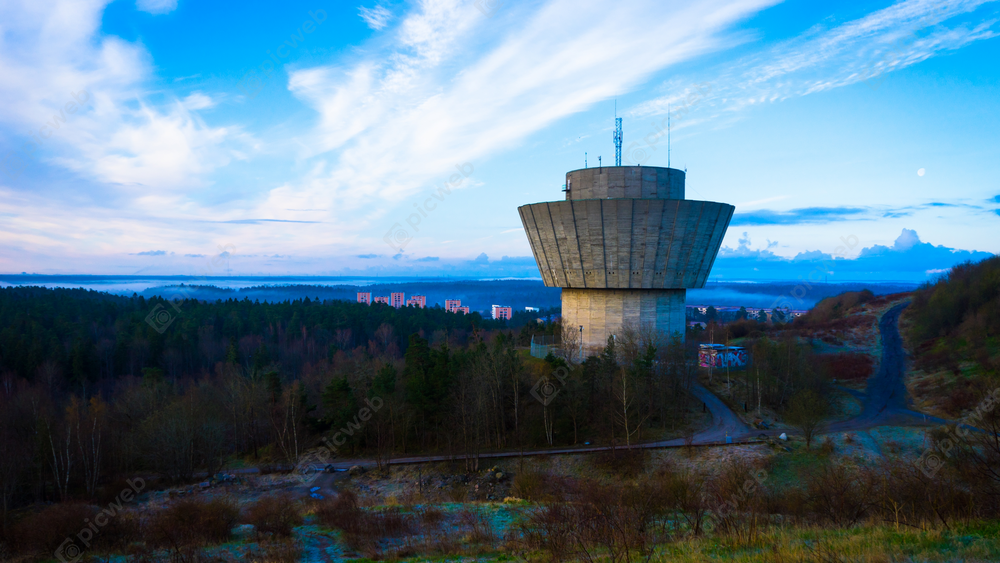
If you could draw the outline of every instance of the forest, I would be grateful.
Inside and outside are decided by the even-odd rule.
[[[915,292],[909,317],[913,321],[908,333],[918,348],[918,365],[929,370],[943,368],[962,374],[962,364],[970,367],[974,375],[996,373],[1000,364],[1000,335],[996,332],[1000,323],[1000,257],[994,257],[975,263],[968,262],[955,267],[944,277],[932,284],[927,284]]]
[[[292,465],[310,448],[335,435],[339,455],[367,455],[382,462],[404,453],[439,452],[462,457],[470,471],[478,468],[480,453],[504,449],[592,443],[619,446],[685,433],[702,409],[687,393],[697,373],[694,349],[698,338],[681,339],[630,328],[580,364],[559,357],[531,358],[524,349],[534,334],[559,335],[559,323],[532,322],[515,329],[500,321],[450,313],[438,308],[403,308],[306,299],[274,303],[229,300],[168,302],[159,298],[121,297],[85,290],[7,288],[0,290],[0,454],[4,511],[37,501],[93,498],[105,486],[133,474],[157,475],[171,482],[190,480],[236,462],[271,468]],[[753,346],[759,360],[753,378],[744,374],[746,401],[781,406],[800,388],[822,385],[821,379],[809,366],[806,349],[793,342],[758,338]],[[371,403],[382,406],[363,422],[357,416]]]

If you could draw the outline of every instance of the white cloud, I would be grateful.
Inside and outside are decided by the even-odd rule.
[[[954,22],[955,18],[994,0],[907,0],[831,28],[815,26],[800,36],[716,70],[713,77],[695,79],[703,81],[700,88],[684,87],[678,79],[662,87],[668,94],[641,103],[627,113],[636,117],[666,114],[669,106],[675,112],[686,106],[708,106],[714,111],[735,111],[754,106],[825,91],[865,81],[873,88],[878,88],[886,73],[913,65],[940,53],[959,49],[973,42],[997,36],[996,20]],[[688,121],[680,127],[691,125],[695,121]]]
[[[200,92],[195,92],[183,99],[182,104],[185,109],[190,110],[197,110],[210,108],[215,106],[216,102],[210,97]]]
[[[177,0],[136,0],[136,8],[141,11],[153,14],[163,14],[168,13],[176,9],[177,5]]]
[[[169,98],[161,105],[154,104],[144,86],[152,76],[149,55],[141,46],[99,33],[105,1],[52,0],[40,3],[24,1],[0,7],[0,20],[16,32],[16,40],[0,50],[0,116],[4,139],[28,155],[28,160],[70,168],[84,178],[109,184],[137,185],[178,191],[204,185],[203,175],[229,162],[232,152],[222,146],[243,133],[231,128],[208,126],[193,112],[213,106],[210,96],[195,92],[180,102]]]
[[[359,8],[359,15],[372,30],[381,30],[385,28],[393,17],[391,12],[383,6],[377,6],[371,9],[361,6]]]
[[[276,188],[255,213],[287,207],[336,209],[343,229],[363,229],[381,216],[384,206],[372,204],[379,200],[397,201],[446,181],[459,163],[479,161],[514,146],[533,133],[643,82],[655,71],[729,44],[723,33],[733,23],[775,2],[771,0],[711,0],[692,5],[670,5],[650,0],[620,5],[610,12],[604,3],[557,0],[535,7],[506,6],[494,19],[486,18],[469,2],[462,0],[425,1],[402,20],[390,46],[349,65],[315,67],[291,72],[289,90],[319,113],[319,125],[303,145],[312,148],[304,157],[316,157],[317,164],[305,179]]]

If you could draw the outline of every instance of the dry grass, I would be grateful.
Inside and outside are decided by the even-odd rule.
[[[888,526],[865,526],[845,530],[816,527],[770,528],[761,535],[761,544],[767,548],[746,548],[718,541],[714,538],[689,538],[661,547],[650,560],[688,563],[721,560],[743,563],[885,563],[900,561],[942,562],[965,561],[969,563],[995,561],[1000,557],[1000,541],[995,524],[984,533],[979,530],[956,530],[952,533],[942,530],[893,529]],[[969,531],[979,532],[973,535],[966,535]]]

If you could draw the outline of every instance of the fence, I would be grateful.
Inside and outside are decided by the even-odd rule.
[[[558,355],[560,345],[558,336],[552,335],[532,335],[530,354],[534,357],[543,358],[550,354]]]

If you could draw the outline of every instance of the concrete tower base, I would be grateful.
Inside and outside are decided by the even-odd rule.
[[[583,346],[588,352],[606,346],[608,337],[620,330],[623,325],[630,324],[635,326],[651,327],[668,336],[679,333],[683,339],[686,325],[685,312],[686,289],[584,289],[562,288],[562,326],[572,329],[584,325]]]

